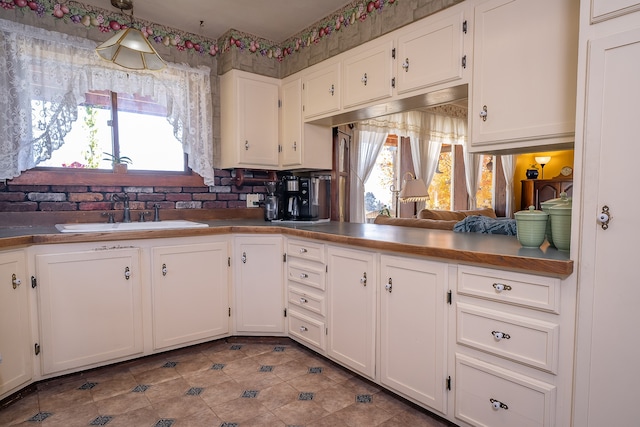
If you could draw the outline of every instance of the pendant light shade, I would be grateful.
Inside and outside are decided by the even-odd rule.
[[[163,69],[166,65],[162,59],[141,31],[130,27],[117,33],[112,37],[98,46],[95,50],[101,58],[114,63],[128,69],[139,70],[158,70]]]

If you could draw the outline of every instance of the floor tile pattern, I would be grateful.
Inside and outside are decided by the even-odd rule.
[[[350,427],[393,427],[400,426],[423,427],[442,427],[450,425],[372,383],[361,378],[290,340],[282,338],[245,338],[235,337],[194,346],[41,382],[36,387],[36,391],[9,405],[0,409],[0,426],[58,427],[93,426],[124,427],[303,427],[345,426]]]

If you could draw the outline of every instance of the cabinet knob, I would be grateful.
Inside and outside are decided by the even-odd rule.
[[[300,332],[303,332],[308,331],[308,328],[304,326],[300,326]]]
[[[487,120],[488,110],[486,105],[484,105],[482,110],[479,114],[482,119],[482,121],[486,121]]]
[[[129,266],[125,267],[124,276],[126,280],[129,280],[131,275],[131,272]]]
[[[308,303],[308,300],[306,298],[302,297],[300,299],[300,303]]]
[[[250,144],[249,146],[248,140],[245,140],[245,150],[249,150]]]
[[[299,277],[302,279],[304,279],[308,278],[308,274],[304,273],[300,273]]]
[[[389,277],[388,282],[385,286],[385,290],[389,292],[390,294],[392,291],[392,278],[390,278]]]
[[[407,57],[404,62],[403,62],[401,66],[406,71],[404,72],[408,72],[409,68],[409,60]]]
[[[163,263],[162,266],[161,271],[163,276],[166,276],[167,274],[167,268],[165,263]]]
[[[512,290],[512,288],[510,285],[506,285],[501,283],[493,283],[493,285],[492,285],[497,293],[499,293],[505,290],[508,291]]]
[[[607,230],[609,226],[609,223],[612,218],[609,208],[606,204],[602,208],[602,212],[600,213],[598,217],[598,221],[601,223],[601,227],[603,230]]]
[[[506,333],[498,331],[492,331],[491,333],[496,340],[499,341],[503,339],[510,339],[510,335]]]
[[[367,74],[368,73],[364,73],[363,78],[362,76],[361,81],[366,87],[368,79]]]
[[[499,410],[501,409],[508,410],[508,406],[504,403],[492,398],[489,399],[489,400],[494,410]]]
[[[335,89],[333,84],[332,84],[329,91],[332,97],[333,96],[334,96]]]
[[[299,252],[302,254],[303,254],[308,252],[306,248],[300,248]]]
[[[361,276],[360,283],[364,285],[366,288],[367,282],[367,276],[366,272],[364,272],[362,278]]]
[[[246,252],[243,252],[241,258],[242,263],[246,263],[247,261],[247,257]]]
[[[294,147],[292,147],[294,151],[297,151],[297,143],[298,142],[294,141],[293,146]]]
[[[13,274],[12,275],[12,285],[13,289],[15,289],[21,284],[21,280],[18,278],[17,277],[15,273]]]

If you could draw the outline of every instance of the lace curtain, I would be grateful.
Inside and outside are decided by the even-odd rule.
[[[214,186],[212,119],[210,72],[208,67],[193,68],[186,65],[170,64],[162,71],[148,72],[129,71],[100,59],[95,52],[96,42],[0,19],[0,69],[5,71],[0,76],[0,150],[0,179],[11,179],[51,157],[51,153],[64,143],[63,139],[77,119],[77,106],[85,101],[85,94],[91,90],[104,90],[148,96],[168,109],[167,121],[173,126],[174,134],[188,156],[188,166],[204,178],[205,184]]]

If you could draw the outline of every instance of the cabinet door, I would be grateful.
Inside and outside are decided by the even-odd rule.
[[[380,296],[380,319],[381,383],[441,412],[445,410],[446,328],[445,316],[447,272],[447,264],[383,255],[381,259]]]
[[[304,104],[303,109],[305,118],[313,117],[340,110],[340,63],[336,63],[324,67],[303,77],[303,98]]]
[[[376,273],[373,253],[341,248],[331,247],[328,250],[328,333],[328,355],[338,361],[370,378],[375,378],[375,333]]]
[[[32,377],[32,352],[33,344],[30,337],[30,321],[28,297],[29,285],[27,281],[25,257],[23,251],[0,252],[0,277],[2,281],[0,287],[0,399],[6,393],[29,381]]]
[[[594,23],[613,18],[640,10],[640,2],[637,0],[591,0],[591,21]]]
[[[139,248],[99,250],[36,255],[35,260],[39,294],[42,359],[42,372],[48,374],[85,366],[93,365],[141,353],[143,349],[141,287],[139,260]]]
[[[238,81],[238,107],[239,145],[239,163],[247,165],[278,166],[278,96],[279,89],[276,84],[253,79],[240,77]]]
[[[283,85],[281,95],[282,107],[282,129],[280,141],[281,143],[281,166],[285,167],[297,166],[302,164],[303,141],[302,140],[302,97],[301,80],[297,79]]]
[[[234,258],[235,288],[235,330],[239,333],[284,333],[284,316],[283,245],[281,236],[241,236],[235,238]]]
[[[472,121],[472,147],[477,150],[526,148],[547,146],[570,147],[574,139],[579,0],[548,0],[538,1],[516,0],[489,0],[479,5],[475,10],[473,81],[471,109]]]
[[[640,382],[640,371],[636,368],[640,355],[637,327],[640,323],[637,248],[640,236],[636,218],[640,207],[640,199],[622,183],[629,180],[640,156],[640,147],[637,143],[637,136],[640,132],[636,101],[640,95],[640,80],[637,72],[640,65],[640,28],[591,41],[589,45],[585,126],[583,180],[581,217],[574,222],[582,225],[579,234],[580,249],[575,253],[579,254],[579,286],[574,426],[631,425],[637,421],[637,386]],[[605,205],[609,208],[611,221],[604,230],[598,219]]]
[[[398,38],[396,65],[396,87],[399,94],[421,88],[456,80],[462,77],[463,67],[462,63],[463,55],[463,16],[461,12],[456,12],[453,16],[443,17],[439,13],[437,19],[428,18],[416,28],[414,25],[411,30],[403,32]]]
[[[343,107],[348,108],[361,104],[390,97],[392,94],[392,86],[391,82],[392,72],[392,54],[393,42],[390,40],[376,46],[367,48],[366,50],[349,57],[343,61]]]
[[[156,247],[152,249],[152,281],[154,350],[222,335],[229,333],[228,296],[228,251],[226,241],[193,245]]]

